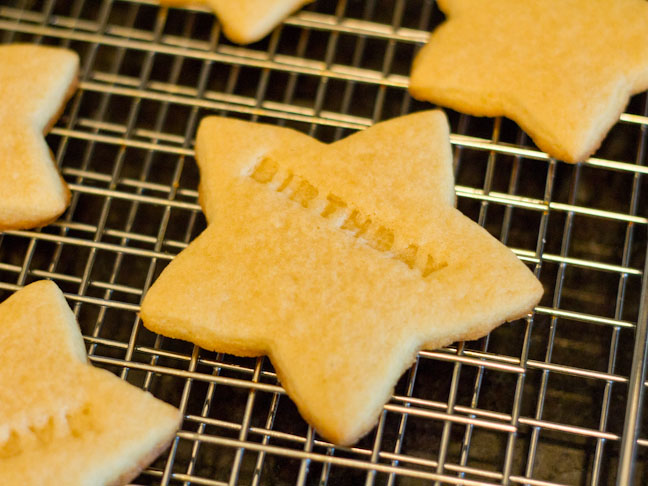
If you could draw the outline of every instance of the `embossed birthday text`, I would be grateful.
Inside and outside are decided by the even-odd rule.
[[[412,243],[399,248],[394,247],[395,235],[393,230],[363,214],[357,209],[352,208],[341,198],[331,193],[324,197],[317,188],[305,179],[296,175],[289,171],[283,171],[274,159],[265,156],[250,172],[249,177],[260,184],[269,185],[278,193],[283,194],[296,203],[306,209],[317,210],[319,215],[326,219],[336,219],[339,228],[350,233],[376,250],[387,254],[391,257],[404,263],[412,270],[417,269],[424,278],[448,265],[436,259],[417,245]]]

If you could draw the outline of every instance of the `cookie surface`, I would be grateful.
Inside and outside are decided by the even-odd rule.
[[[506,116],[517,122],[543,151],[554,157],[569,162],[584,161],[597,149],[608,131],[618,119],[631,95],[648,89],[648,43],[645,38],[648,21],[648,3],[644,0],[497,0],[485,2],[478,0],[439,0],[438,4],[449,19],[432,32],[429,42],[416,57],[411,74],[410,91],[414,97],[477,116]]]
[[[30,228],[43,225],[57,218],[67,207],[70,197],[69,191],[54,165],[51,154],[43,135],[56,120],[66,100],[73,92],[76,82],[79,60],[76,53],[65,49],[31,45],[16,44],[0,46],[0,195],[0,230]]]
[[[402,372],[411,364],[419,348],[435,348],[457,340],[480,337],[504,321],[525,315],[538,301],[543,289],[529,270],[504,246],[454,208],[454,191],[447,121],[439,110],[389,120],[328,146],[291,129],[215,117],[203,119],[198,132],[196,151],[201,173],[200,199],[209,223],[207,229],[170,263],[143,299],[141,314],[145,326],[158,333],[194,342],[204,348],[246,356],[269,355],[283,385],[303,415],[327,440],[349,445],[369,431]]]
[[[173,6],[173,5],[204,4],[212,9],[222,24],[224,33],[231,41],[241,44],[246,44],[258,41],[270,32],[287,16],[302,6],[314,0],[179,0],[160,0],[162,4]]]
[[[0,468],[3,483],[12,486],[32,486],[48,484],[63,484],[67,486],[125,484],[160,453],[174,436],[181,417],[176,409],[112,375],[87,363],[85,347],[73,314],[58,287],[50,281],[38,281],[18,291],[0,305]]]

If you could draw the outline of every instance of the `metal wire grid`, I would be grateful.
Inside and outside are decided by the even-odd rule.
[[[91,360],[182,409],[186,420],[169,452],[138,478],[137,484],[367,484],[628,484],[630,471],[644,484],[648,438],[645,423],[625,413],[641,410],[645,360],[643,340],[633,349],[635,334],[645,336],[645,316],[640,316],[646,245],[645,183],[648,101],[645,93],[635,97],[595,158],[574,167],[549,159],[510,121],[471,118],[450,112],[459,208],[512,248],[541,277],[547,293],[531,318],[503,326],[482,340],[419,353],[416,363],[399,383],[375,430],[353,448],[336,448],[321,440],[305,425],[279,385],[268,359],[242,359],[209,352],[147,332],[136,316],[142,296],[165,265],[205,227],[197,200],[198,173],[192,158],[193,136],[200,117],[215,113],[295,127],[328,142],[380,120],[426,107],[408,98],[406,77],[413,55],[442,17],[431,0],[319,1],[289,19],[266,40],[246,48],[235,46],[222,39],[218,22],[204,9],[167,9],[145,0],[3,0],[0,4],[0,39],[4,42],[24,41],[74,47],[82,56],[80,88],[48,140],[74,195],[70,208],[59,221],[41,230],[6,232],[0,236],[0,287],[8,293],[36,279],[51,278],[64,289],[83,330]],[[639,459],[632,461],[632,448],[637,443]]]

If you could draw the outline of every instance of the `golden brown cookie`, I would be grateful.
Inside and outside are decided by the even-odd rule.
[[[449,19],[433,32],[428,43],[416,57],[411,74],[410,91],[414,97],[477,116],[506,116],[517,122],[544,152],[568,162],[584,161],[596,150],[625,107],[631,95],[648,89],[648,42],[645,35],[648,22],[648,3],[644,0],[438,0],[439,5]]]
[[[163,4],[171,6],[178,5],[193,5],[204,4],[212,9],[222,24],[224,34],[232,41],[241,44],[248,44],[260,40],[273,30],[283,19],[302,6],[314,0],[173,0],[159,0]]]
[[[119,379],[107,371],[92,367],[87,361],[84,344],[73,314],[58,287],[50,281],[38,281],[17,292],[0,305],[0,468],[3,485],[33,486],[63,484],[68,486],[125,484],[157,457],[173,438],[181,418],[178,410]]]
[[[542,294],[542,286],[511,251],[455,209],[450,145],[446,118],[441,111],[428,111],[386,121],[328,146],[291,129],[215,117],[203,119],[198,132],[196,150],[201,172],[201,200],[209,227],[171,262],[147,294],[140,311],[145,326],[158,333],[194,342],[207,349],[247,356],[269,355],[283,385],[303,416],[326,438],[338,444],[350,444],[369,431],[397,381],[421,348],[436,348],[457,340],[479,338],[504,321],[528,314]]]
[[[44,225],[60,216],[68,205],[70,197],[68,189],[53,163],[50,151],[42,135],[49,130],[62,110],[64,103],[75,90],[79,60],[77,54],[66,49],[22,44],[0,46],[0,195],[0,230],[30,228]]]

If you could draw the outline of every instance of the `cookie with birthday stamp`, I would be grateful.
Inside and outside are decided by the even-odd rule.
[[[197,134],[196,155],[201,172],[200,200],[208,222],[207,229],[169,264],[142,300],[141,316],[146,327],[163,335],[190,341],[207,349],[243,356],[268,355],[282,384],[304,418],[325,438],[337,444],[352,444],[371,429],[401,374],[411,365],[419,349],[440,347],[458,340],[477,339],[505,321],[525,316],[541,298],[542,286],[525,265],[506,247],[453,207],[455,199],[448,126],[444,113],[437,110],[414,114],[383,122],[329,145],[291,129],[218,117],[204,118]]]

